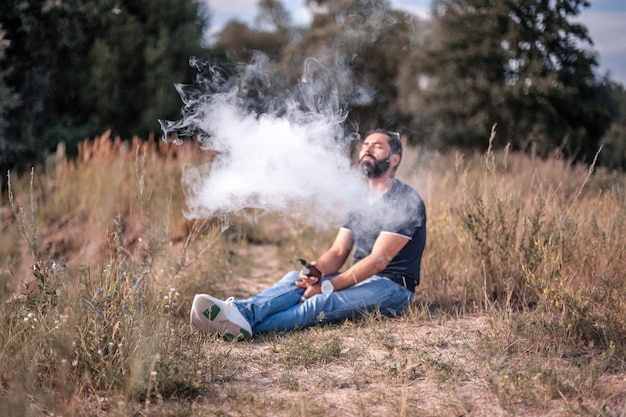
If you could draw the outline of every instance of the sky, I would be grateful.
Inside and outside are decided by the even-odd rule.
[[[593,42],[593,47],[598,54],[598,75],[603,76],[608,73],[610,78],[626,86],[626,0],[590,0],[591,7],[582,10],[582,12],[576,19],[586,26]],[[257,11],[256,5],[259,0],[203,0],[208,2],[213,13],[212,22],[212,32],[219,31],[228,20],[236,19],[248,22],[252,22]],[[389,0],[393,8],[404,10],[423,17],[428,17],[429,12],[430,0]],[[282,0],[283,4],[290,10],[293,21],[297,24],[305,24],[310,22],[311,16],[310,11],[305,5],[305,0]]]

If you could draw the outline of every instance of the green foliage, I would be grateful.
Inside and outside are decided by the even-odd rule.
[[[8,70],[2,70],[0,73],[0,117],[0,132],[4,132],[5,123],[4,116],[7,110],[12,107],[14,99],[10,88],[6,85],[5,78],[8,74]],[[0,24],[0,63],[6,59],[6,50],[9,42],[6,38],[6,33]]]
[[[433,7],[436,28],[426,51],[423,67],[430,80],[425,96],[426,108],[425,120],[430,120],[437,138],[441,143],[475,147],[483,141],[484,133],[496,122],[504,134],[496,143],[502,146],[510,142],[514,149],[529,149],[529,145],[545,156],[560,144],[566,155],[592,162],[600,139],[609,127],[614,104],[607,99],[612,86],[604,80],[596,79],[593,72],[597,66],[597,58],[581,46],[590,42],[586,28],[572,20],[586,4],[575,0],[560,2],[526,2],[522,0],[440,0]]]
[[[158,0],[154,1],[128,0],[121,1],[103,0],[95,1],[77,0],[58,2],[44,2],[40,0],[7,0],[0,5],[0,22],[6,31],[6,40],[10,42],[6,52],[6,60],[0,68],[10,71],[5,78],[7,86],[21,95],[20,105],[5,114],[5,121],[11,134],[2,141],[3,153],[2,168],[31,165],[39,161],[61,141],[67,142],[70,153],[75,153],[77,141],[100,134],[109,129],[125,138],[137,135],[145,137],[158,129],[157,117],[171,117],[177,113],[178,99],[172,86],[189,78],[192,72],[185,64],[191,55],[201,55],[206,51],[200,47],[202,24],[198,24],[198,8],[193,1]]]
[[[7,84],[5,80],[9,73],[9,70],[4,68],[3,62],[6,58],[6,49],[9,43],[6,39],[6,34],[2,27],[0,23],[0,169],[8,162],[11,151],[10,146],[8,146],[8,140],[7,135],[11,133],[7,128],[7,121],[6,117],[8,112],[17,105],[18,97]]]
[[[87,68],[86,57],[90,39],[97,31],[99,15],[110,10],[107,2],[62,2],[21,1],[15,0],[1,3],[0,20],[5,27],[10,45],[6,52],[11,72],[6,82],[21,95],[21,105],[7,115],[12,135],[8,140],[7,146],[11,151],[12,157],[8,162],[11,166],[23,158],[31,163],[61,140],[76,140],[76,137],[58,137],[63,130],[82,121],[80,116],[83,109],[79,105],[73,113],[68,111],[75,106],[81,80],[74,78],[82,73],[81,68]]]
[[[89,69],[80,92],[81,102],[91,103],[89,114],[101,128],[111,129],[125,137],[136,135],[144,137],[158,129],[157,117],[172,117],[178,113],[178,101],[173,88],[174,84],[189,79],[191,72],[185,65],[191,55],[203,54],[200,48],[201,27],[196,24],[197,6],[191,1],[158,0],[158,1],[119,2],[120,13],[109,13],[102,28],[104,35],[96,38],[88,52]]]
[[[602,141],[603,149],[600,158],[602,165],[615,169],[626,169],[626,92],[623,85],[615,85],[613,91],[616,107],[620,110],[614,114],[613,124],[607,134],[603,137]]]

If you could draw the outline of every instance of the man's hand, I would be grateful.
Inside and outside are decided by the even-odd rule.
[[[313,295],[321,292],[321,284],[320,280],[316,277],[311,277],[301,274],[300,275],[301,282],[296,280],[295,285],[302,288],[305,288],[304,298],[308,298]],[[315,287],[319,287],[319,291],[315,292],[311,289]]]
[[[301,280],[300,282],[296,282],[296,285],[303,288],[319,283],[324,276],[325,274],[321,271],[320,270],[321,276],[321,277],[310,276],[303,274],[301,269],[301,271],[299,277]],[[315,262],[311,262],[311,266],[315,267],[317,262],[313,261]]]
[[[321,288],[321,284],[319,281],[318,283],[310,285],[307,286],[305,291],[303,295],[301,296],[306,299],[307,299],[315,295],[320,294],[322,293]],[[302,286],[300,285],[296,284],[299,286]]]
[[[296,281],[296,285],[300,287],[305,288],[311,285],[314,285],[320,282],[320,279],[316,277],[304,275],[301,273],[299,277],[302,281]]]
[[[296,281],[295,283],[297,287],[305,288],[305,291],[303,295],[303,298],[307,299],[316,294],[321,294],[321,279],[313,276],[309,276],[305,275],[301,272],[299,277],[302,281]],[[312,262],[311,265],[315,266],[316,262]],[[322,277],[324,277],[324,273],[322,271]]]

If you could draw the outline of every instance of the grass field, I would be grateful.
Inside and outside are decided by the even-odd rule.
[[[386,319],[373,314],[358,321],[309,328],[289,333],[259,335],[249,342],[227,342],[198,334],[190,329],[187,318],[191,300],[197,291],[220,296],[248,296],[270,285],[287,270],[296,268],[296,257],[315,258],[333,240],[335,228],[321,234],[285,215],[249,211],[228,219],[186,221],[180,179],[183,163],[199,163],[210,156],[193,145],[122,143],[106,136],[83,143],[75,161],[60,157],[26,175],[2,175],[11,185],[0,204],[0,416],[572,416],[626,417],[626,175],[575,165],[555,155],[547,160],[489,148],[484,154],[439,153],[423,148],[407,148],[398,177],[418,189],[428,205],[428,242],[415,304],[402,318]]]

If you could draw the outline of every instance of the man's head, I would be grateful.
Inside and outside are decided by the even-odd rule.
[[[386,174],[391,166],[391,176],[393,177],[402,157],[402,145],[399,133],[380,129],[375,129],[367,133],[362,143],[359,155],[359,168],[368,178],[373,179],[381,177]]]

